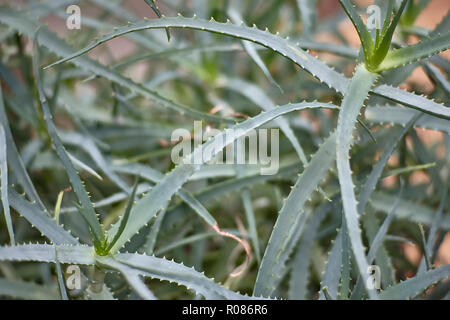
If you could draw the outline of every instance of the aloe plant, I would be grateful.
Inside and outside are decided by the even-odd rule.
[[[31,1],[25,6],[0,6],[0,35],[2,42],[0,69],[0,159],[2,216],[0,224],[0,296],[25,299],[125,299],[130,295],[144,299],[172,299],[200,297],[206,299],[386,299],[447,298],[445,279],[450,277],[450,265],[434,265],[450,226],[448,207],[450,153],[449,64],[442,53],[450,48],[449,14],[432,31],[415,26],[416,19],[429,1],[375,1],[383,14],[379,29],[369,30],[351,0],[340,0],[340,13],[321,22],[316,1],[267,1],[260,8],[251,1],[229,1],[224,6],[195,4],[194,9],[182,3],[143,1],[143,6],[155,19],[140,18],[120,2],[94,1]],[[261,164],[210,164],[223,150],[256,129],[281,128],[279,170],[271,175],[261,175]],[[171,162],[172,132],[182,127],[195,134],[195,120],[220,132],[201,144],[179,164]],[[39,20],[50,15],[67,18],[64,5],[96,6],[100,17],[82,16],[82,31],[70,30],[62,38]],[[398,87],[420,66],[434,86],[426,93],[420,85],[408,91]],[[360,54],[346,42],[336,25],[349,19],[361,40]],[[128,56],[116,59],[107,45],[115,38],[125,38],[135,49]],[[418,265],[408,259],[402,248],[412,244],[425,255]],[[68,286],[69,266],[79,268],[80,288]],[[322,31],[338,37],[340,45],[315,41]],[[147,66],[139,82],[132,71],[137,63]],[[333,61],[310,51],[335,54]],[[437,140],[423,139],[433,131],[440,132]],[[410,33],[421,38],[416,44],[408,43]],[[96,61],[95,56],[112,59],[108,64]],[[42,284],[22,280],[30,274]],[[33,262],[26,271],[20,268],[23,261]],[[378,280],[368,271],[379,267]],[[55,273],[55,281],[44,277]],[[204,147],[214,150],[205,156]]]

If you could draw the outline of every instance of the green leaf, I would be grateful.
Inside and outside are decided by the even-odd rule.
[[[351,174],[350,157],[349,153],[352,142],[353,132],[356,119],[372,85],[377,80],[377,75],[368,71],[364,65],[358,65],[349,87],[341,105],[341,109],[339,115],[337,129],[337,165],[339,181],[345,216],[351,244],[359,271],[365,283],[368,276],[367,272],[368,266],[361,237],[359,223],[359,217]],[[376,293],[368,288],[367,289],[371,298],[376,298]]]
[[[399,204],[403,190],[403,185],[402,185],[398,196],[395,202],[386,217],[382,224],[371,241],[369,252],[367,254],[367,261],[371,265],[377,256],[379,251],[382,247],[383,243],[389,227],[395,215],[395,212]],[[358,277],[356,284],[351,297],[353,299],[360,299],[363,292],[363,287],[362,278]],[[367,221],[374,222],[373,219],[368,218]],[[377,259],[377,265],[379,262]]]
[[[341,277],[340,275],[341,280],[338,294],[338,298],[345,300],[349,298],[350,291],[351,275],[351,253],[350,242],[344,215],[342,215],[342,245],[342,255],[341,262],[342,260],[341,273]]]
[[[75,169],[82,171],[86,171],[87,172],[99,180],[102,181],[103,179],[96,171],[80,160],[68,152],[67,153],[67,154]]]
[[[368,121],[375,123],[395,125],[394,124],[405,126],[411,118],[422,113],[415,110],[413,110],[396,106],[370,106],[365,109],[365,116]],[[448,120],[440,119],[423,113],[422,116],[414,123],[414,127],[446,132],[448,134],[450,134],[450,121]]]
[[[167,210],[167,208],[163,208],[157,215],[155,220],[151,227],[145,246],[145,252],[147,255],[151,255],[154,253],[154,249],[159,231],[160,231],[161,224]]]
[[[221,286],[194,269],[178,263],[164,259],[143,255],[127,253],[116,254],[115,258],[109,257],[102,257],[97,259],[101,264],[116,269],[123,268],[123,265],[138,271],[140,275],[167,281],[174,282],[185,287],[203,296],[207,299],[252,299],[252,297],[245,296],[234,292]]]
[[[335,159],[336,136],[333,132],[325,141],[318,150],[302,173],[293,187],[279,214],[268,243],[258,273],[254,289],[254,295],[272,296],[275,290],[282,279],[280,277],[291,252],[287,248],[297,228],[302,228],[306,218],[304,211],[304,207],[306,203],[310,198],[313,191],[318,187],[320,182],[329,170]]]
[[[56,128],[52,120],[52,116],[48,105],[40,79],[37,52],[33,56],[33,72],[36,85],[38,92],[40,105],[42,109],[44,119],[52,142],[57,154],[64,166],[74,191],[76,194],[81,204],[83,209],[81,212],[89,226],[92,235],[94,239],[94,243],[97,248],[101,247],[104,241],[104,235],[96,214],[89,197],[78,174],[75,169],[57,133]]]
[[[16,178],[28,196],[39,205],[42,210],[47,211],[40,198],[26,170],[23,162],[18,151],[12,135],[4,105],[3,98],[2,87],[0,82],[0,121],[4,129],[5,133],[7,151],[6,153],[8,160],[10,169],[16,177]]]
[[[202,159],[201,163],[196,164],[186,163],[182,163],[169,173],[144,197],[136,203],[131,212],[129,222],[126,226],[124,231],[111,251],[116,252],[155,215],[158,211],[162,209],[183,184],[205,163],[209,161],[227,145],[233,142],[250,131],[278,117],[293,111],[303,110],[304,109],[322,107],[335,108],[335,106],[330,104],[314,102],[310,103],[289,104],[260,114],[230,128],[230,131],[223,131],[212,139],[197,148],[189,155],[189,159]],[[220,139],[220,148],[217,144],[212,153],[202,156],[203,148],[207,148],[218,140]],[[112,227],[108,232],[110,238],[115,232],[116,227]],[[230,132],[233,134],[226,134]]]
[[[9,186],[8,192],[10,204],[15,210],[41,232],[43,236],[47,237],[51,242],[58,245],[65,244],[69,244],[74,245],[79,244],[78,240],[74,238],[71,234],[58,224],[35,203],[30,202],[11,188]]]
[[[292,177],[298,175],[301,168],[301,163],[294,163],[296,164],[280,167],[278,174],[272,175],[261,175],[259,170],[251,174],[247,174],[246,176],[227,180],[213,185],[204,189],[195,195],[195,198],[202,203],[207,204],[215,199],[219,199],[233,192],[239,192],[246,187],[251,187],[268,181],[279,180],[281,179],[291,181]],[[172,224],[186,217],[186,209],[185,205],[178,205],[173,208],[168,210],[165,220],[167,224]]]
[[[15,245],[14,231],[10,211],[10,206],[8,198],[8,176],[7,155],[6,157],[7,149],[5,131],[3,126],[4,125],[0,124],[0,176],[1,182],[0,186],[1,192],[1,200],[3,208],[4,217],[5,217],[6,224],[10,239],[11,245]]]
[[[435,283],[450,277],[450,265],[446,265],[426,272],[404,281],[383,291],[380,295],[380,299],[389,300],[398,300],[413,299],[422,292]]]
[[[137,187],[138,187],[139,178],[137,175],[136,177],[133,189],[127,204],[124,215],[120,221],[120,224],[116,233],[113,238],[113,239],[108,245],[105,251],[105,254],[107,254],[115,244],[122,234],[125,228],[127,223],[130,216],[131,209],[135,200]]]
[[[375,88],[370,91],[379,96],[382,96],[388,99],[393,101],[429,114],[448,120],[450,120],[450,108],[446,108],[444,105],[440,105],[433,101],[422,96],[416,95],[406,91],[398,89],[388,85],[381,85]]]
[[[396,27],[399,21],[405,7],[409,0],[403,0],[392,21],[386,31],[386,32],[381,34],[379,45],[375,47],[375,48],[370,59],[367,59],[367,66],[369,70],[378,70],[377,67],[385,58],[388,53],[394,33]],[[390,4],[394,1],[390,0]],[[384,26],[383,29],[384,32]]]
[[[332,248],[329,253],[328,260],[326,264],[325,270],[322,277],[320,287],[322,289],[326,287],[329,295],[335,300],[338,292],[339,280],[341,276],[340,272],[336,272],[341,269],[342,263],[342,248],[343,240],[342,242],[343,233],[341,228],[333,242]],[[324,293],[321,289],[319,295],[319,300],[322,300],[326,299],[325,291]]]
[[[93,247],[81,245],[60,245],[38,244],[26,244],[7,247],[0,247],[0,260],[5,261],[29,261],[53,263],[57,261],[61,263],[88,265],[95,265],[95,251]]]
[[[219,86],[227,88],[238,92],[244,96],[248,99],[256,104],[262,109],[267,111],[276,108],[275,104],[270,98],[262,89],[255,85],[249,82],[236,78],[224,78],[219,81]],[[296,151],[300,159],[303,164],[307,164],[308,162],[303,149],[291,127],[288,121],[284,117],[280,117],[275,120],[275,122],[280,128],[285,135],[289,140]]]
[[[410,45],[399,49],[396,49],[388,53],[382,62],[376,67],[376,71],[378,72],[391,69],[417,61],[419,61],[432,56],[449,49],[450,47],[450,34],[448,32],[442,35],[438,35],[432,38],[420,41],[420,42],[414,45]]]
[[[382,2],[387,3],[385,18],[383,24],[382,30],[379,36],[378,40],[375,45],[375,49],[376,48],[378,47],[380,43],[379,42],[384,39],[384,37],[389,28],[391,24],[391,20],[393,12],[395,8],[395,0],[390,0],[386,1],[380,0],[378,1],[377,1],[376,5],[382,4]],[[410,3],[412,2],[411,0]]]
[[[367,61],[369,60],[372,54],[374,48],[374,44],[371,36],[364,23],[352,4],[350,0],[339,0],[339,1],[343,8],[355,27],[359,36],[366,60]]]

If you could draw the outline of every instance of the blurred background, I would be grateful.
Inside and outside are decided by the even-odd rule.
[[[101,1],[103,6],[110,4],[111,12],[100,7],[98,0],[63,1],[65,6],[76,3],[81,9],[81,30],[68,30],[66,23],[67,14],[62,7],[55,9],[55,13],[39,18],[52,30],[65,39],[75,48],[81,48],[97,36],[108,33],[111,29],[108,24],[119,26],[124,24],[126,20],[132,21],[144,17],[157,18],[154,12],[143,0]],[[278,102],[299,100],[317,96],[316,91],[311,92],[294,83],[298,76],[296,71],[311,81],[311,77],[288,62],[279,62],[283,60],[270,53],[261,54],[271,73],[285,89],[282,99],[277,88],[268,84],[267,80],[259,73],[249,70],[247,54],[241,50],[235,57],[216,64],[216,60],[206,58],[202,60],[202,67],[194,70],[201,79],[214,83],[216,75],[224,69],[231,74],[235,74],[251,80],[261,85]],[[295,0],[254,0],[241,2],[246,14],[244,18],[247,25],[256,24],[260,30],[268,27],[271,32],[294,38],[302,33],[304,27],[298,17]],[[318,16],[319,25],[312,39],[317,42],[341,44],[347,41],[354,49],[359,49],[360,43],[356,32],[349,19],[345,18],[336,25],[338,29],[331,32],[326,27],[328,22],[345,14],[337,0],[317,0]],[[173,16],[180,14],[190,17],[195,13],[201,18],[208,18],[212,15],[218,22],[227,20],[226,7],[230,1],[224,0],[162,0],[156,2],[164,15]],[[104,64],[112,65],[143,52],[136,42],[126,37],[119,37],[91,51],[89,55]],[[176,66],[161,60],[142,60],[123,70],[124,74],[137,82],[149,81],[153,75],[171,70],[185,76],[193,71],[180,64]],[[415,22],[414,27],[433,29],[450,10],[450,0],[431,0]],[[435,85],[419,65],[400,86],[402,89],[427,94],[434,91]],[[209,36],[204,33],[181,30],[171,30],[172,38],[169,46],[181,47],[187,43],[208,42]],[[343,58],[332,54],[312,51],[313,55],[317,56],[348,76],[352,75],[355,64],[342,62]],[[425,145],[443,144],[443,132],[427,130],[417,130],[418,135]],[[412,265],[418,266],[422,255],[420,249],[412,243],[402,243],[402,251]],[[448,232],[434,263],[438,265],[450,264],[450,235]],[[94,83],[76,83],[78,95],[84,99],[96,96],[99,89]],[[408,178],[411,185],[430,184],[430,178],[425,171],[416,171]],[[0,7],[5,5],[27,9],[27,0],[0,0]],[[119,18],[113,13],[118,4],[133,14]],[[365,20],[365,7],[373,4],[371,0],[353,1],[358,4]],[[156,40],[167,43],[165,30],[154,30]],[[313,130],[318,131],[320,125],[317,120],[306,113],[300,115],[311,120]],[[335,96],[326,89],[313,87],[325,99]],[[395,177],[383,179],[382,183],[386,188],[398,182]],[[436,148],[436,157],[440,158],[445,157],[445,148]],[[173,87],[162,87],[163,93],[167,96],[174,92]],[[191,98],[193,94],[187,94],[181,90],[181,94],[172,99]],[[394,154],[388,163],[393,166],[399,163],[398,157]],[[411,44],[418,41],[418,37],[411,35],[405,40]],[[446,60],[450,60],[450,51],[441,54]],[[92,20],[105,22],[105,25],[96,26]],[[31,42],[24,43],[25,50],[30,50]],[[221,103],[216,99],[212,99],[212,107]],[[287,71],[291,72],[284,77],[279,75]],[[59,125],[64,125],[64,118],[60,118]],[[16,76],[21,77],[20,71]]]

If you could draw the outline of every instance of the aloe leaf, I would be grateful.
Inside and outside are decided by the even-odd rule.
[[[391,20],[393,12],[395,7],[394,6],[395,0],[388,0],[387,3],[386,13],[385,18],[383,24],[382,30],[379,36],[379,40],[385,39],[384,38],[384,37],[389,28],[389,27],[391,24]],[[379,46],[379,42],[378,41],[375,45],[375,48]],[[378,4],[384,1],[378,1],[378,3],[376,4]]]
[[[55,248],[55,264],[57,276],[58,285],[60,293],[61,299],[64,300],[69,300],[66,289],[65,282],[62,270],[61,265],[57,257],[57,252]]]
[[[201,163],[196,164],[182,163],[169,173],[144,197],[136,203],[131,212],[129,222],[126,226],[124,231],[111,251],[116,252],[156,214],[159,210],[163,208],[172,197],[194,172],[198,171],[203,164],[209,161],[227,145],[232,143],[240,137],[252,130],[284,114],[291,112],[309,108],[324,107],[335,108],[335,106],[330,104],[313,102],[314,103],[307,103],[289,104],[260,114],[232,127],[230,131],[223,131],[212,139],[195,149],[189,156],[190,159],[202,159]],[[216,143],[216,146],[211,154],[203,155],[203,149],[216,142],[216,138],[221,140],[220,148]],[[115,233],[115,228],[112,228],[108,231],[109,237]]]
[[[10,239],[11,245],[15,245],[15,241],[14,232],[10,211],[10,206],[8,198],[8,176],[7,155],[6,157],[7,151],[5,131],[2,124],[0,124],[0,176],[1,182],[0,186],[1,190],[1,200],[3,208],[4,217],[5,217],[6,224]]]
[[[450,277],[450,265],[446,265],[426,272],[406,280],[391,287],[383,291],[380,295],[380,299],[391,300],[398,300],[413,299],[422,292],[435,283]]]
[[[80,160],[68,152],[67,153],[67,154],[70,160],[74,166],[74,168],[79,170],[88,172],[90,174],[99,180],[102,181],[103,179],[96,171]]]
[[[41,232],[43,236],[47,237],[51,242],[58,245],[65,244],[70,244],[74,245],[79,244],[78,240],[76,239],[53,219],[40,208],[38,204],[30,202],[11,188],[9,186],[8,193],[11,207],[12,207],[22,216]]]
[[[91,202],[89,196],[84,187],[82,182],[77,173],[57,133],[56,128],[52,120],[52,116],[50,112],[49,108],[40,79],[38,67],[37,54],[33,54],[33,67],[34,77],[39,96],[39,99],[47,129],[57,154],[64,166],[74,191],[76,194],[83,208],[82,213],[88,224],[92,233],[96,247],[101,246],[104,240],[104,235],[96,214]]]
[[[38,244],[25,244],[23,245],[10,246],[4,247],[0,247],[0,260],[5,261],[24,261],[47,262],[55,263],[58,260],[61,263],[88,265],[95,265],[95,252],[93,247],[78,245],[60,245]],[[57,260],[56,258],[56,251],[57,253]]]
[[[241,295],[223,287],[194,269],[178,263],[164,259],[143,255],[127,253],[119,253],[114,258],[108,257],[97,258],[99,262],[114,269],[120,268],[123,264],[138,271],[140,275],[144,276],[173,282],[186,287],[205,297],[207,299],[251,299],[252,297]]]
[[[356,262],[360,273],[366,284],[368,276],[367,272],[368,266],[361,237],[359,225],[359,218],[351,173],[349,152],[352,143],[353,131],[356,119],[372,85],[377,80],[377,75],[368,71],[364,65],[359,65],[356,70],[346,94],[342,102],[338,120],[337,131],[337,155],[336,160],[345,216],[350,239]],[[376,298],[376,292],[367,288],[371,298]]]
[[[335,270],[340,270],[342,263],[342,241],[343,233],[341,228],[334,240],[332,247],[329,253],[328,260],[321,281],[321,289],[326,288],[328,292],[332,299],[336,299],[338,292],[339,281],[341,274]],[[323,300],[326,299],[325,293],[320,289],[319,300]]]
[[[329,85],[331,85],[328,81],[330,73],[339,74],[295,45],[287,41],[269,33],[254,28],[226,23],[221,23],[194,18],[174,17],[176,18],[169,18],[146,20],[120,28],[113,32],[100,38],[84,48],[74,53],[64,54],[58,54],[66,57],[47,66],[49,68],[61,63],[68,61],[88,52],[99,45],[119,36],[142,30],[160,28],[168,26],[172,28],[187,28],[208,31],[239,38],[239,39],[246,40],[262,45],[278,52],[287,57]],[[334,84],[340,89],[345,89],[344,85],[337,82]],[[13,22],[4,17],[5,21],[9,23]]]
[[[219,82],[219,85],[238,92],[257,105],[264,110],[270,110],[276,108],[275,104],[265,92],[257,86],[253,84],[237,78],[227,79],[229,78],[225,78]],[[280,128],[289,140],[296,151],[299,157],[303,164],[307,164],[307,160],[304,152],[302,147],[289,124],[287,120],[281,117],[275,120],[275,122]]]
[[[300,239],[299,243],[292,261],[291,267],[289,287],[289,299],[294,299],[303,300],[307,298],[307,286],[309,278],[309,271],[311,251],[320,225],[328,212],[330,207],[330,203],[326,203],[322,205],[310,216],[306,225],[306,229],[303,235]]]
[[[432,38],[420,41],[419,43],[390,51],[376,69],[377,73],[378,72],[391,69],[417,61],[424,59],[439,53],[446,50],[450,48],[450,34],[448,32],[442,35],[438,35]]]
[[[383,244],[377,250],[375,259],[376,263],[381,269],[381,285],[385,288],[392,285],[396,283],[396,271],[393,264],[391,257]],[[377,234],[381,224],[373,210],[371,210],[362,216],[361,218],[365,233],[367,237],[369,244],[372,244]],[[359,297],[364,294],[364,286],[361,286],[361,291]],[[395,207],[395,203],[394,203],[387,215],[391,212],[393,207]],[[395,209],[392,214],[395,219]]]
[[[270,110],[275,108],[276,106],[270,98],[259,87],[252,84],[243,80],[237,78],[231,79],[224,78],[220,81],[220,85],[233,90],[240,93],[253,102],[265,110]],[[281,117],[275,120],[275,122],[280,128],[289,140],[296,151],[301,161],[306,166],[308,162],[302,147],[294,133],[288,121]],[[321,194],[326,198],[328,198],[324,191],[320,189]]]
[[[253,28],[220,23],[198,19],[179,18],[168,18],[156,19],[140,22],[141,26],[126,26],[105,37],[102,41],[120,36],[129,32],[147,29],[168,27],[175,28],[188,28],[218,33],[257,43],[267,47],[285,56],[326,84],[339,92],[344,93],[349,81],[346,77],[330,68],[295,45],[275,35]],[[232,120],[219,118],[209,115],[181,106],[154,93],[105,67],[85,57],[80,57],[72,62],[82,68],[107,78],[125,87],[129,87],[143,96],[156,101],[163,105],[196,118],[219,122],[233,122]],[[384,85],[372,89],[371,92],[407,106],[421,110],[441,118],[450,119],[450,110],[433,101],[406,91]],[[37,41],[58,55],[64,57],[64,62],[87,51],[84,50],[74,53],[72,48],[59,39],[45,27],[41,26]],[[6,8],[0,8],[0,21],[32,37],[38,25],[28,20],[16,11]],[[101,43],[97,41],[85,49],[89,50]]]
[[[145,245],[145,252],[147,255],[151,255],[154,253],[154,249],[159,231],[160,231],[161,224],[167,210],[167,208],[163,208],[157,215],[155,220],[151,227],[150,231],[148,235],[147,241]]]
[[[59,295],[56,287],[51,285],[41,285],[30,282],[28,282],[17,280],[0,278],[0,296],[5,296],[18,299],[33,300],[59,300]]]
[[[301,168],[301,164],[295,164],[284,167],[280,167],[279,172],[275,175],[260,175],[259,171],[256,173],[242,177],[228,180],[220,183],[218,183],[206,188],[195,195],[195,198],[202,203],[207,203],[215,199],[217,199],[233,192],[240,192],[243,188],[257,185],[267,181],[283,179],[291,180],[292,176],[296,176]],[[168,210],[166,221],[172,222],[180,219],[180,217],[185,217],[185,211],[186,209],[184,205],[178,205],[173,208]]]
[[[374,50],[371,57],[367,61],[370,68],[378,66],[385,58],[388,53],[394,32],[396,28],[405,7],[409,0],[403,0],[393,19],[386,31],[382,36],[378,46]],[[394,1],[390,1],[391,3]]]
[[[370,91],[376,95],[384,97],[390,100],[418,110],[443,119],[450,120],[450,108],[446,108],[444,105],[440,105],[433,101],[422,96],[418,95],[387,85],[379,85]]]
[[[6,145],[7,151],[6,153],[11,171],[12,171],[28,196],[40,206],[40,208],[46,211],[46,209],[41,200],[26,170],[23,162],[18,151],[12,135],[4,105],[2,88],[0,82],[0,121],[2,125],[5,132]]]
[[[285,264],[291,253],[286,250],[291,239],[297,228],[301,228],[305,218],[304,207],[311,195],[330,168],[335,158],[335,154],[334,150],[336,145],[336,136],[333,132],[325,141],[318,150],[302,173],[293,187],[280,212],[272,232],[259,269],[254,289],[254,295],[272,296],[280,281],[281,270],[285,268]]]
[[[345,300],[347,300],[349,296],[350,292],[351,274],[351,253],[350,242],[344,215],[342,215],[342,238],[341,236],[342,244],[342,255],[341,262],[342,260],[341,273],[341,277],[340,275],[341,280],[338,294],[338,298]]]
[[[369,121],[375,123],[385,124],[389,124],[393,125],[396,124],[403,126],[407,124],[408,120],[417,115],[421,113],[417,111],[405,108],[389,106],[368,106],[365,111],[365,118]],[[424,113],[414,124],[413,126],[422,128],[445,132],[450,135],[450,121],[430,116]]]
[[[135,202],[136,192],[138,185],[139,179],[140,178],[136,177],[133,189],[129,199],[123,216],[121,220],[120,219],[120,224],[116,233],[113,238],[113,240],[109,243],[107,249],[106,247],[106,252],[109,252],[111,249],[115,244],[120,237],[124,230],[128,221],[133,203]]]
[[[339,0],[339,1],[343,8],[355,27],[359,36],[366,60],[368,60],[371,55],[373,51],[374,44],[371,36],[364,23],[352,4],[350,0]]]
[[[380,248],[382,247],[383,241],[387,233],[389,227],[395,215],[395,212],[399,204],[403,190],[403,185],[402,185],[398,196],[396,200],[379,229],[378,230],[375,236],[372,240],[370,246],[369,252],[367,254],[367,260],[369,264],[372,264],[375,259]],[[351,298],[354,299],[355,297],[360,298],[363,290],[362,278],[358,277],[355,287],[352,294]]]

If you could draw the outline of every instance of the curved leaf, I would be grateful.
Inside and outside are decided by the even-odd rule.
[[[302,173],[293,187],[280,212],[272,232],[261,263],[255,285],[254,290],[254,295],[272,296],[281,279],[281,270],[285,268],[285,264],[291,253],[287,248],[290,241],[297,228],[303,228],[303,224],[305,220],[304,206],[311,196],[311,193],[315,190],[330,168],[335,158],[336,136],[333,132],[325,141],[318,150]]]
[[[383,291],[380,295],[380,299],[391,300],[399,300],[410,299],[414,298],[422,292],[427,288],[437,282],[450,277],[450,265],[446,265],[426,272],[404,281]]]
[[[354,187],[351,175],[350,158],[349,153],[352,142],[354,126],[358,115],[371,87],[377,78],[377,75],[368,71],[364,65],[359,65],[356,70],[346,94],[344,97],[339,114],[337,129],[337,165],[339,181],[345,216],[350,240],[359,271],[365,283],[368,277],[367,271],[368,267],[360,232],[359,221],[359,216],[354,191]],[[376,292],[367,288],[371,298],[376,298]]]
[[[232,143],[240,137],[252,130],[284,114],[294,111],[310,108],[324,107],[335,108],[335,106],[330,104],[313,102],[314,103],[307,103],[289,104],[263,113],[234,126],[229,130],[223,131],[212,139],[196,148],[186,159],[190,162],[189,159],[201,159],[201,163],[194,164],[188,163],[182,163],[164,177],[145,197],[138,201],[131,211],[129,223],[126,226],[124,231],[114,247],[112,248],[112,252],[116,252],[155,215],[158,211],[162,209],[172,197],[190,177],[205,163],[209,161],[215,156],[227,145]],[[203,148],[206,148],[216,142],[216,140],[220,141],[220,147],[217,145],[211,153],[204,155]],[[117,224],[107,232],[110,238],[116,232]]]

